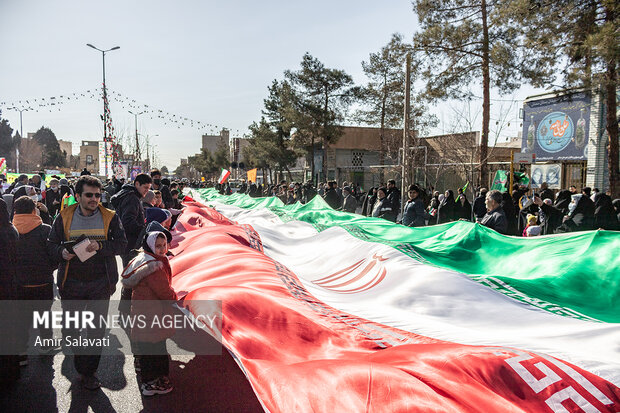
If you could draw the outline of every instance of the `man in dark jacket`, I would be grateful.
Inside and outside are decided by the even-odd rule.
[[[345,186],[343,189],[342,193],[344,197],[343,202],[341,209],[341,210],[346,212],[355,213],[357,206],[357,201],[351,192],[351,188],[349,186]]]
[[[126,249],[123,253],[123,265],[126,266],[132,257],[130,252],[135,245],[138,237],[144,228],[145,224],[145,220],[144,209],[141,200],[150,189],[152,181],[151,177],[146,174],[142,173],[137,175],[133,183],[123,185],[120,192],[114,195],[111,200],[112,204],[117,212],[124,228],[127,240],[127,245]]]
[[[16,272],[15,277],[16,299],[21,300],[34,300],[29,309],[42,312],[50,310],[54,296],[53,291],[53,274],[55,263],[48,254],[47,241],[51,227],[43,222],[37,212],[37,208],[34,200],[27,196],[22,196],[13,203],[14,213],[13,223],[19,234],[16,252]],[[41,329],[39,336],[43,343],[49,343],[53,333],[51,329]],[[27,326],[22,332],[21,345],[25,346],[28,336]],[[39,348],[44,351],[49,351],[55,347],[46,345]],[[25,357],[22,364],[28,361]]]
[[[326,202],[332,209],[336,209],[340,208],[342,204],[342,200],[341,196],[337,194],[336,187],[337,185],[335,181],[329,181],[328,184],[328,188],[323,197]]]
[[[303,187],[302,190],[302,199],[304,204],[310,202],[317,194],[317,192],[312,182],[311,181],[307,181]]]
[[[63,311],[93,311],[96,320],[107,315],[109,299],[115,290],[118,279],[117,265],[115,256],[124,252],[127,244],[122,224],[116,213],[100,205],[102,185],[97,178],[85,175],[78,180],[75,189],[77,203],[63,209],[55,220],[48,239],[48,252],[59,263],[57,281]],[[98,368],[102,346],[88,346],[72,347],[74,354],[74,365],[81,378],[83,387],[93,391],[101,386],[94,374]],[[74,253],[70,243],[84,238],[88,240],[85,252],[96,253],[82,262]],[[89,339],[100,339],[104,337],[105,329],[98,325],[93,329],[88,327],[85,332]],[[77,337],[80,333],[75,329],[63,329],[63,337]]]
[[[502,200],[502,194],[497,190],[490,190],[486,196],[486,206],[488,211],[482,219],[480,223],[485,226],[494,230],[502,234],[506,234],[508,227],[506,216],[501,207]]]
[[[425,226],[425,210],[422,198],[420,196],[420,188],[416,185],[410,185],[408,193],[408,200],[403,211],[402,224],[406,226],[414,227]]]
[[[50,188],[46,190],[45,200],[45,204],[48,210],[49,215],[54,218],[60,209],[62,198],[62,193],[61,195],[59,180],[54,178],[49,181]]]

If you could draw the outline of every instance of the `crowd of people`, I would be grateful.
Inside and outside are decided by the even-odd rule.
[[[116,290],[119,279],[116,256],[122,257],[124,270],[120,278],[122,287],[119,311],[129,314],[135,311],[136,300],[176,300],[176,295],[170,284],[172,275],[168,261],[168,251],[172,238],[170,231],[183,209],[179,199],[184,184],[162,179],[160,170],[153,170],[148,174],[138,174],[132,182],[112,179],[104,183],[84,171],[78,179],[52,177],[47,185],[40,175],[21,175],[0,193],[0,300],[38,300],[42,310],[49,310],[55,297],[53,272],[57,270],[56,285],[63,311],[89,310],[97,314],[107,313],[109,300]],[[131,327],[127,332],[135,355],[134,366],[141,379],[141,393],[146,396],[169,393],[173,387],[168,377],[169,362],[164,341],[174,333],[171,329],[139,331]],[[100,383],[95,374],[100,363],[100,350],[81,348],[74,351],[73,361],[83,387],[92,390],[99,388]],[[27,354],[0,357],[0,381],[10,381],[19,379],[20,367],[28,364]],[[105,328],[88,329],[88,338],[95,340],[104,336]],[[83,260],[73,248],[82,241],[86,243],[87,258]],[[58,345],[50,344],[37,349],[44,353],[59,350]],[[63,337],[80,335],[73,330],[62,329]],[[41,338],[49,338],[53,333],[48,329],[40,329]],[[19,347],[25,349],[28,333],[26,329]],[[77,308],[78,304],[86,301],[91,304]]]
[[[415,184],[409,186],[404,207],[401,212],[401,193],[393,179],[384,184],[374,187],[365,192],[355,183],[343,182],[340,186],[336,181],[320,182],[317,188],[310,182],[303,183],[285,181],[272,185],[240,184],[238,193],[247,193],[250,197],[277,196],[285,205],[308,202],[318,195],[333,209],[373,217],[381,218],[407,226],[416,227],[440,224],[461,220],[476,222],[493,229],[502,234],[518,236],[532,236],[597,229],[620,230],[620,199],[612,200],[611,196],[595,188],[584,187],[580,192],[574,185],[567,190],[552,191],[545,182],[538,190],[515,184],[510,192],[478,188],[471,203],[466,192],[467,187],[441,192]],[[223,194],[229,195],[233,193],[230,184],[214,185]]]

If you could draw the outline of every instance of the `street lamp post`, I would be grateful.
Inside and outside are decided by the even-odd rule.
[[[6,109],[10,110],[14,110],[19,111],[20,115],[20,138],[23,138],[23,129],[22,112],[32,110],[32,108],[28,108],[20,109],[16,107],[11,107]],[[19,173],[19,145],[17,145],[15,150],[16,152],[16,173]]]
[[[141,156],[140,151],[138,135],[137,122],[137,117],[142,114],[146,113],[147,112],[134,113],[131,111],[127,111],[131,114],[134,115],[135,119],[135,139],[136,147],[134,163],[135,163],[139,162],[140,156]]]
[[[154,147],[154,145],[150,145],[150,138],[153,138],[159,136],[159,134],[154,134],[156,135],[148,135],[146,136],[147,156],[147,164],[148,166],[147,171],[150,170],[151,166],[151,155],[154,155],[149,150]]]
[[[114,50],[120,49],[120,46],[116,46],[110,49],[106,50],[102,50],[96,47],[91,44],[86,45],[102,53],[103,69],[103,90],[104,112],[103,116],[104,128],[104,139],[105,161],[105,173],[106,179],[108,176],[108,163],[107,126],[107,115],[106,111],[107,93],[105,81],[105,53]]]

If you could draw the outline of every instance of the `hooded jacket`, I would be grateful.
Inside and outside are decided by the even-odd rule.
[[[16,246],[16,270],[15,279],[16,285],[27,287],[39,287],[53,282],[53,272],[55,268],[55,262],[49,255],[47,248],[47,239],[51,229],[49,225],[43,224],[41,220],[37,215],[31,214],[17,214],[14,218],[14,224],[19,233],[19,237]]]
[[[165,315],[171,314],[172,310],[169,302],[177,299],[176,294],[170,285],[172,275],[170,266],[166,257],[159,257],[147,251],[143,251],[131,261],[122,273],[121,282],[124,288],[132,289],[131,308],[131,316],[136,317],[140,316],[144,318],[146,324],[150,328],[131,328],[131,340],[138,342],[160,342],[174,335],[174,329],[158,326],[153,323],[156,317],[160,319]]]
[[[124,252],[126,255],[136,245],[139,235],[143,230],[145,226],[145,215],[143,207],[141,203],[141,196],[134,184],[125,184],[118,193],[111,198],[111,202],[114,208],[117,212],[124,228],[127,240],[127,246]]]

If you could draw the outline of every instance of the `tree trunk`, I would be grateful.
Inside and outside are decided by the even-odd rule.
[[[328,179],[328,175],[327,154],[327,145],[328,147],[327,141],[325,137],[324,136],[322,140],[323,142],[323,152],[322,156],[323,160],[323,166],[322,171],[324,176],[324,180],[327,181]]]
[[[379,165],[383,166],[385,162],[385,122],[386,110],[387,88],[387,76],[384,72],[384,83],[382,105],[381,110],[380,133],[380,140],[379,161]],[[379,176],[380,182],[384,182],[385,177],[384,174],[384,169],[380,168]]]
[[[286,170],[289,182],[290,183],[294,182],[293,181],[292,175],[288,166],[286,164],[285,166],[285,170]]]
[[[482,63],[483,85],[483,121],[480,145],[480,152],[479,173],[481,185],[488,185],[487,155],[488,151],[488,141],[490,118],[490,87],[489,58],[489,38],[487,16],[487,5],[486,0],[481,0],[482,16],[483,37],[482,52]]]
[[[323,127],[322,141],[323,151],[323,170],[324,178],[327,182],[328,178],[327,152],[328,148],[328,140],[326,134],[327,134],[328,112],[328,102],[329,98],[327,90],[325,90],[324,108],[324,112],[323,114],[324,118]]]
[[[314,135],[312,135],[311,140],[311,180],[313,184],[313,185],[317,186],[318,184],[319,183],[315,181],[315,159],[314,161],[315,156],[314,139]]]
[[[609,137],[608,156],[608,161],[609,183],[612,200],[620,196],[620,182],[619,159],[619,132],[617,116],[617,61],[613,58],[614,54],[613,51],[607,62],[605,93],[606,95],[606,129]],[[609,4],[605,11],[605,21],[613,24],[615,19],[614,12]]]

